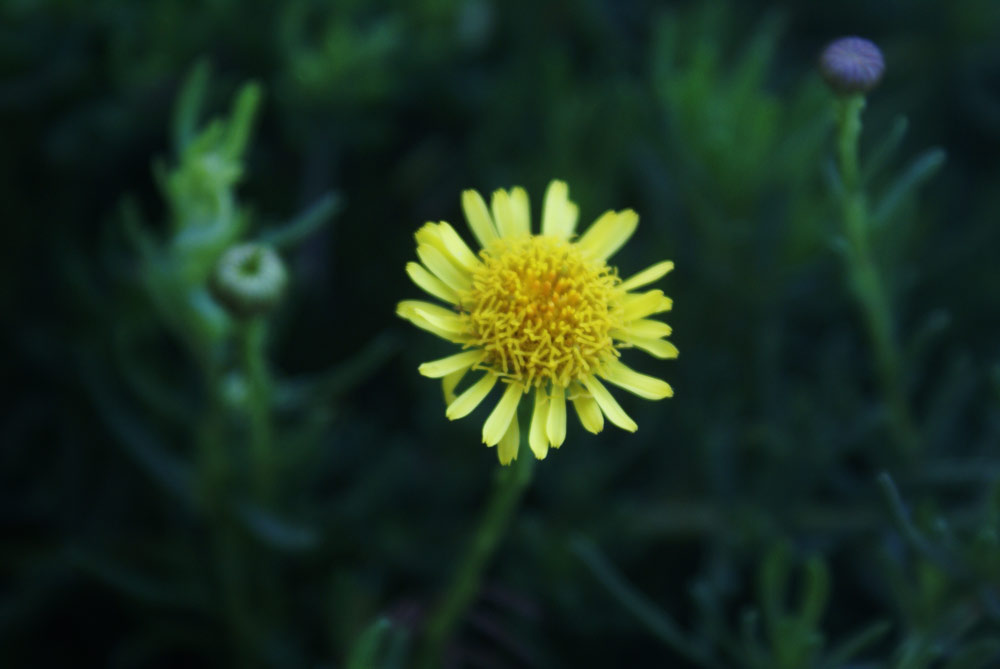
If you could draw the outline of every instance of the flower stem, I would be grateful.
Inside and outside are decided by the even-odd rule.
[[[445,595],[433,612],[427,624],[421,666],[431,669],[441,666],[445,647],[480,588],[484,571],[506,532],[532,477],[534,466],[534,459],[523,436],[518,458],[508,467],[504,467],[497,472],[492,494],[478,528],[466,550]]]
[[[274,482],[273,441],[272,436],[270,406],[271,387],[265,353],[266,333],[267,329],[265,319],[256,316],[245,324],[240,336],[241,362],[248,386],[247,407],[250,431],[250,456],[252,473],[256,490],[261,501],[268,501],[273,493]]]
[[[838,99],[837,120],[837,158],[843,189],[841,197],[843,232],[848,244],[847,263],[848,279],[861,310],[873,349],[878,377],[888,405],[891,430],[902,455],[911,455],[917,450],[919,439],[901,381],[900,357],[892,322],[890,304],[881,276],[872,256],[869,213],[859,170],[858,148],[862,126],[861,115],[865,105],[864,94],[855,94]]]

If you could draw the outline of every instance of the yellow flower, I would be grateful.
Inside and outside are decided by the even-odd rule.
[[[632,292],[657,280],[673,269],[673,262],[660,262],[623,281],[606,261],[634,234],[639,218],[633,210],[609,211],[600,216],[581,237],[574,238],[578,212],[563,181],[552,181],[546,191],[540,235],[531,234],[528,194],[521,187],[493,192],[490,210],[478,192],[468,189],[461,196],[467,222],[483,249],[476,256],[448,222],[427,223],[415,234],[419,261],[407,263],[406,273],[424,291],[448,304],[447,308],[424,300],[400,301],[396,313],[419,327],[461,346],[464,351],[419,366],[421,375],[442,379],[449,420],[461,418],[471,413],[500,381],[504,393],[483,426],[483,440],[489,447],[499,444],[498,458],[505,466],[517,457],[520,435],[516,412],[523,395],[534,393],[528,443],[536,458],[545,458],[549,447],[560,447],[566,434],[566,400],[571,402],[584,428],[593,433],[601,432],[605,418],[629,432],[638,428],[607,389],[601,379],[648,399],[661,399],[674,394],[667,382],[632,370],[619,360],[621,348],[637,347],[659,358],[676,358],[678,349],[666,339],[672,328],[648,316],[670,310],[673,302],[659,290]],[[470,369],[484,373],[456,397],[456,387]]]

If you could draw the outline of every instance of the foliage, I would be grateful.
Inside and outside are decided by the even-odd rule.
[[[1000,661],[1000,371],[996,212],[1000,123],[994,81],[1000,56],[1000,14],[991,0],[915,3],[905,11],[853,1],[811,9],[799,3],[506,2],[462,0],[236,3],[15,0],[0,5],[0,114],[6,135],[0,160],[8,382],[14,391],[0,424],[0,665],[412,667],[430,616],[475,532],[496,457],[480,447],[476,421],[447,423],[438,389],[414,369],[446,352],[393,318],[393,305],[412,294],[403,271],[417,227],[426,219],[460,223],[459,191],[521,184],[538,194],[551,177],[567,179],[586,222],[608,208],[634,207],[641,217],[637,240],[615,258],[625,274],[670,257],[671,326],[682,357],[663,372],[678,394],[664,404],[627,400],[641,431],[590,436],[578,428],[542,463],[513,523],[445,654],[451,666],[986,667]],[[858,180],[845,179],[839,106],[815,72],[816,55],[826,40],[853,32],[873,38],[886,53],[887,75],[858,118]],[[290,287],[276,311],[252,319],[226,311],[211,295],[213,269],[226,248],[248,241],[275,249],[289,269]]]

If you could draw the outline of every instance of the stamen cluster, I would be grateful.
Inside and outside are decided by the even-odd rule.
[[[621,281],[603,261],[589,260],[572,242],[549,236],[498,239],[479,255],[484,263],[473,273],[473,287],[463,296],[462,305],[467,309],[473,328],[473,344],[488,353],[483,364],[526,385],[542,386],[550,382],[563,386],[592,372],[603,362],[617,355],[610,332],[621,324],[622,311],[616,287]]]

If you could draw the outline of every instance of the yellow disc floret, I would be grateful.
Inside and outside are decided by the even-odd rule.
[[[618,356],[610,332],[621,325],[623,313],[619,278],[604,261],[588,258],[574,243],[552,236],[524,236],[494,240],[480,255],[483,262],[472,274],[472,287],[462,295],[462,305],[472,323],[473,337],[471,344],[485,352],[484,365],[527,386],[544,386],[550,382],[563,387],[592,373],[604,363]]]

